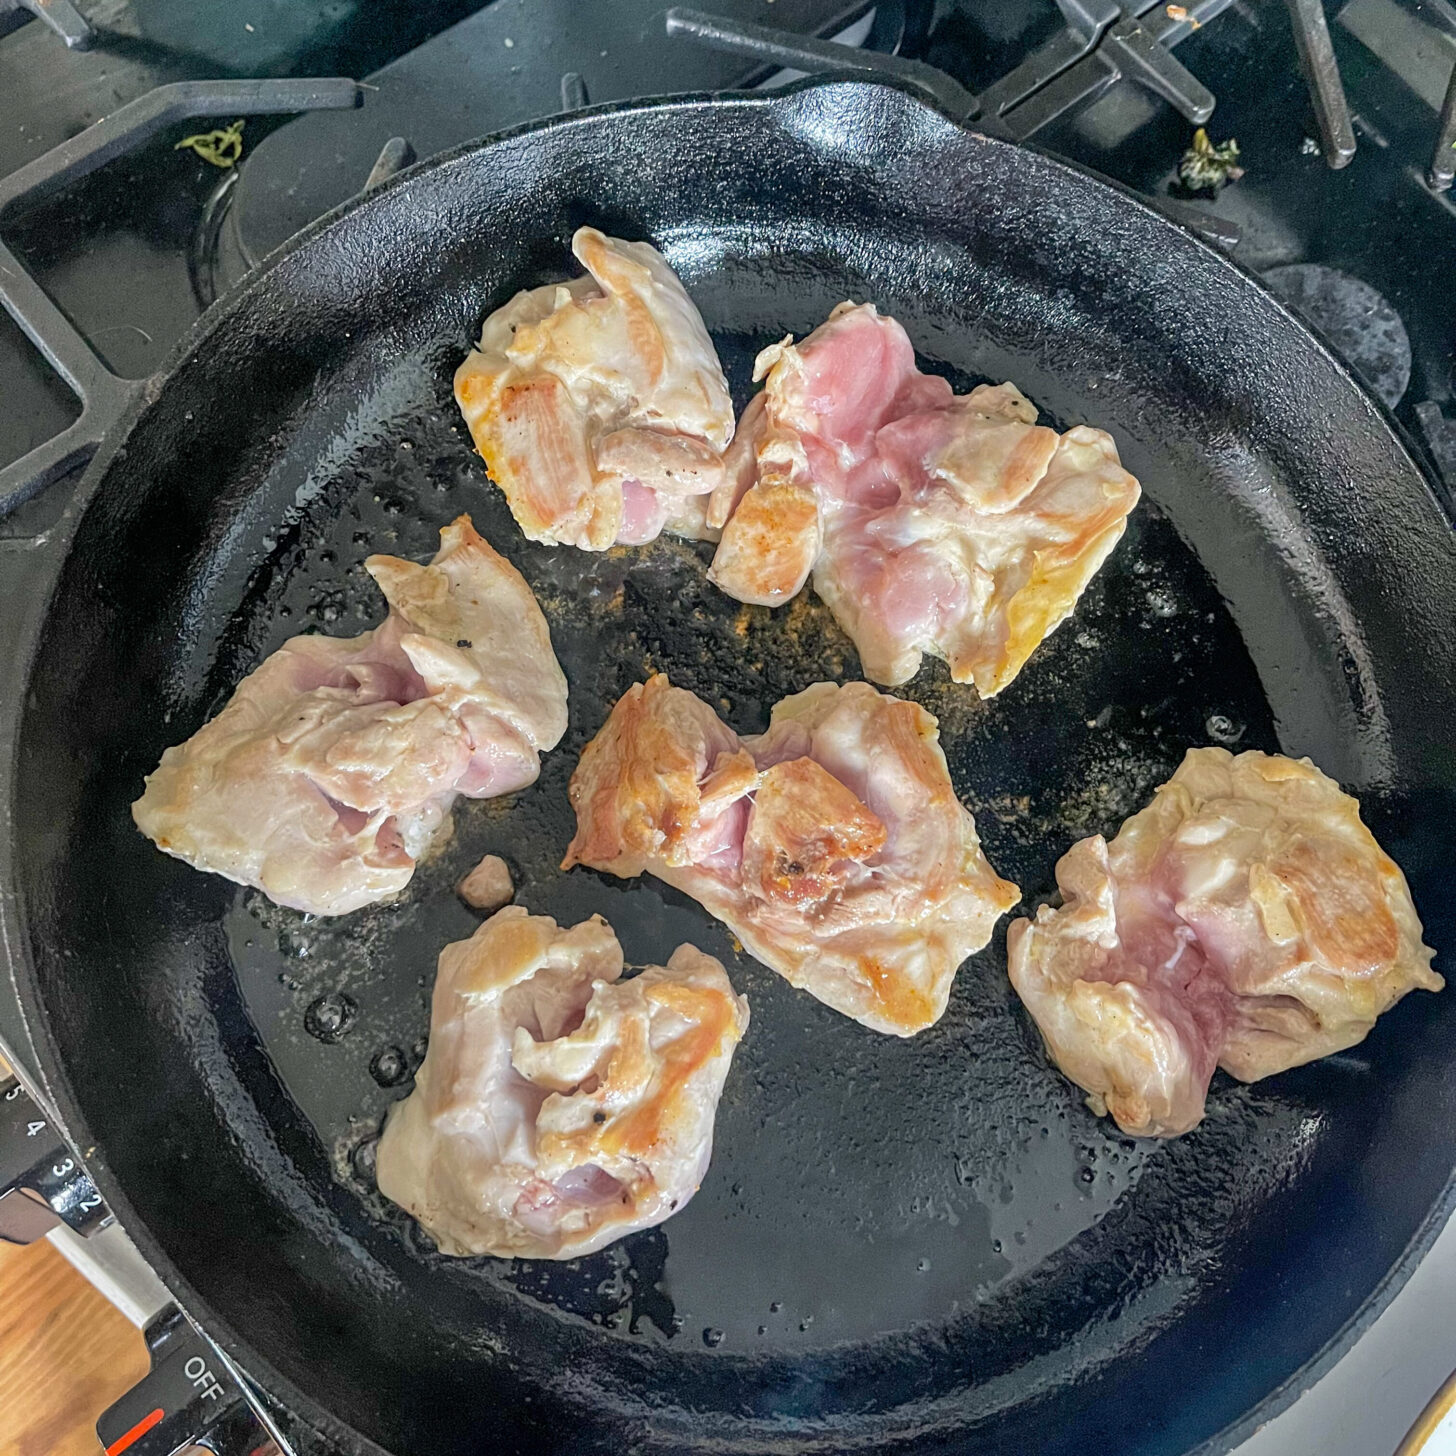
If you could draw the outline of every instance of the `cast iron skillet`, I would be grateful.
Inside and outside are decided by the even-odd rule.
[[[959,384],[1013,378],[1055,423],[1107,426],[1147,490],[1127,537],[1078,608],[1009,690],[987,705],[932,666],[906,689],[938,714],[954,777],[998,870],[1044,898],[1056,859],[1077,836],[1114,829],[1196,743],[1305,752],[1360,796],[1373,829],[1408,872],[1432,944],[1452,945],[1456,537],[1387,419],[1338,364],[1246,275],[1161,218],[1073,168],[961,129],[905,93],[837,82],[777,95],[626,106],[529,127],[422,166],[308,231],[205,317],[94,461],[9,730],[7,912],[16,978],[50,1089],[108,1201],[172,1289],[261,1385],[347,1447],[440,1456],[469,1451],[1163,1453],[1224,1450],[1316,1376],[1390,1297],[1451,1208],[1456,1145],[1456,995],[1411,995],[1354,1051],[1247,1089],[1219,1078],[1202,1128],[1167,1145],[1123,1140],[1051,1069],[1006,983],[1002,935],[963,968],[943,1023],[908,1042],[867,1033],[753,964],[688,901],[659,885],[554,869],[571,830],[564,788],[582,745],[626,686],[659,667],[753,732],[779,697],[824,677],[857,676],[855,654],[816,603],[746,612],[705,586],[702,549],[672,541],[595,556],[525,544],[471,452],[450,398],[451,372],[488,308],[565,270],[565,238],[583,221],[660,244],[700,304],[743,403],[754,349],[817,324],[841,298],[869,299],[904,322],[926,361]],[[421,1047],[436,952],[474,925],[450,885],[487,848],[514,862],[521,903],[568,920],[601,910],[640,964],[690,938],[724,959],[754,1010],[719,1113],[716,1158],[696,1201],[670,1223],[574,1265],[445,1260],[372,1190],[372,1136]],[[571,684],[571,731],[518,799],[462,807],[454,841],[396,904],[312,924],[160,855],[132,827],[127,808],[164,747],[196,729],[262,655],[302,628],[357,632],[380,615],[358,563],[372,549],[426,556],[442,523],[464,509],[536,586]],[[319,996],[347,997],[345,1035],[322,1043],[304,1023]]]

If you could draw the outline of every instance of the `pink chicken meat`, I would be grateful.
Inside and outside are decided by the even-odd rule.
[[[1357,802],[1306,760],[1212,748],[1192,749],[1149,806],[1128,820],[1110,845],[1098,835],[1075,844],[1056,867],[1064,905],[1012,923],[1008,936],[1010,979],[1042,1032],[1052,1059],[1084,1090],[1094,1111],[1110,1113],[1126,1133],[1166,1137],[1184,1133],[1199,1123],[1216,1066],[1248,1083],[1349,1047],[1363,1040],[1381,1014],[1412,989],[1441,989],[1404,877],[1361,821]]]
[[[376,1172],[380,1191],[419,1220],[446,1254],[571,1259],[668,1218],[691,1200],[709,1166],[716,1110],[734,1050],[748,1023],[748,1003],[735,995],[721,964],[686,944],[667,962],[624,980],[622,947],[600,916],[562,930],[550,919],[509,906],[440,954],[427,1053],[410,1096],[392,1110],[379,1145]]]
[[[982,697],[995,695],[1015,677],[1037,646],[1065,617],[1122,534],[1140,491],[1105,432],[1080,426],[1062,434],[1036,423],[1036,410],[1013,385],[983,386],[958,397],[945,380],[919,372],[909,338],[899,323],[868,306],[845,303],[798,346],[787,340],[761,352],[754,371],[767,385],[744,412],[731,469],[709,502],[705,520],[723,531],[710,576],[728,594],[751,604],[776,605],[793,598],[809,579],[858,649],[867,678],[894,686],[914,676],[926,651],[945,659],[956,682],[974,682]]]
[[[240,684],[224,710],[183,744],[167,749],[132,811],[138,827],[161,848],[201,869],[259,888],[279,904],[321,915],[343,914],[402,890],[458,794],[483,799],[519,790],[537,779],[540,753],[554,746],[565,730],[567,689],[544,619],[527,583],[461,516],[441,532],[441,549],[428,565],[376,554],[365,565],[391,606],[383,625],[350,640],[305,635],[288,641]]]
[[[972,816],[955,798],[933,717],[916,704],[881,694],[866,683],[818,684],[775,705],[767,733],[742,740],[702,701],[660,675],[627,691],[584,753],[569,787],[579,826],[563,865],[583,864],[627,878],[649,872],[694,898],[731,929],[757,959],[833,1008],[878,1031],[907,1036],[931,1026],[944,1012],[955,971],[966,957],[986,944],[996,919],[1019,899],[1018,888],[995,875],[981,850]]]
[[[572,249],[588,276],[521,292],[485,320],[479,342],[454,375],[454,394],[476,445],[524,533],[532,539],[595,550],[653,540],[665,528],[690,537],[705,535],[708,498],[725,480],[724,452],[734,432],[733,408],[721,367],[698,310],[660,253],[644,242],[625,242],[584,226],[572,238]]]

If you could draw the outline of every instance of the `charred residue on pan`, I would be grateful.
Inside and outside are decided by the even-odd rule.
[[[443,1259],[372,1186],[372,1140],[424,1051],[436,955],[480,922],[453,893],[458,878],[488,851],[511,864],[518,903],[567,923],[602,912],[620,934],[630,964],[662,960],[684,939],[723,959],[754,1012],[720,1106],[714,1162],[692,1206],[667,1224],[574,1263],[466,1261],[473,1275],[628,1338],[683,1339],[722,1355],[795,1350],[973,1321],[991,1367],[993,1342],[1041,1316],[1042,1291],[1095,1267],[1121,1283],[1112,1303],[1170,1267],[1169,1238],[1195,1263],[1217,1238],[1180,1211],[1200,1163],[1188,1149],[1133,1143],[1083,1110],[1075,1090],[1051,1070],[1005,979],[1003,935],[960,971],[945,1020],[911,1041],[873,1036],[752,962],[692,901],[651,879],[629,882],[557,865],[574,826],[565,790],[581,750],[623,691],[657,670],[704,697],[740,733],[762,731],[775,701],[818,680],[858,677],[854,648],[811,592],[779,611],[738,605],[705,581],[710,546],[671,539],[594,555],[525,542],[480,465],[442,385],[436,402],[397,417],[386,434],[361,443],[277,535],[228,637],[242,671],[299,629],[351,635],[379,623],[383,603],[361,564],[375,550],[424,559],[436,549],[439,528],[461,511],[526,574],[542,605],[571,688],[569,731],[532,788],[510,798],[456,804],[454,834],[422,863],[402,897],[337,920],[310,920],[239,891],[227,924],[235,967],[251,1014],[282,1082],[316,1131],[336,1174],[376,1224],[401,1231],[416,1259]],[[955,786],[975,816],[990,860],[1035,902],[1054,892],[1053,864],[1076,837],[1116,830],[1217,718],[1240,747],[1275,745],[1272,725],[1253,669],[1227,609],[1167,518],[1147,498],[1077,609],[998,698],[986,703],[934,661],[900,690],[935,713]],[[1238,1160],[1249,1200],[1283,1176],[1288,1145],[1306,1111],[1277,1089],[1238,1089],[1220,1079],[1198,1153],[1214,1167]],[[343,995],[354,1007],[348,1032],[327,1043],[309,1033],[308,1007]],[[725,351],[741,405],[753,339]],[[386,1049],[407,1061],[381,1080],[375,1068]],[[844,1294],[844,1267],[857,1269],[853,1294]]]

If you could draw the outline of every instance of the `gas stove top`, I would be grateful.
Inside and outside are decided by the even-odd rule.
[[[408,0],[240,0],[223,7],[174,0],[0,0],[0,300],[0,567],[56,518],[124,381],[150,375],[200,311],[303,225],[414,159],[544,115],[627,98],[780,83],[799,69],[881,67],[970,124],[1073,160],[1133,190],[1259,274],[1336,347],[1388,406],[1448,493],[1456,492],[1456,207],[1448,190],[1456,158],[1456,7],[1446,0],[1349,0],[1325,14],[1314,0],[1202,0],[1184,5],[1062,0],[711,0],[712,17],[664,11],[656,0],[445,0],[426,7]],[[1401,1295],[1329,1378],[1242,1448],[1247,1456],[1388,1451],[1456,1357],[1445,1310],[1456,1304],[1456,1233],[1449,1229]],[[0,1044],[24,1069],[30,1051],[13,997],[0,987]],[[1184,164],[1200,122],[1206,129],[1202,174]],[[157,1325],[158,1360],[187,1334]],[[51,452],[44,472],[14,464],[38,448]],[[815,37],[855,48],[820,56]],[[178,144],[217,128],[209,143]]]

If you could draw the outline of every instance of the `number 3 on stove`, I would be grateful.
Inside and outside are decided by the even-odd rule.
[[[54,1176],[59,1177],[64,1177],[75,1170],[75,1162],[71,1159],[67,1158],[57,1165],[54,1165],[52,1171]]]

